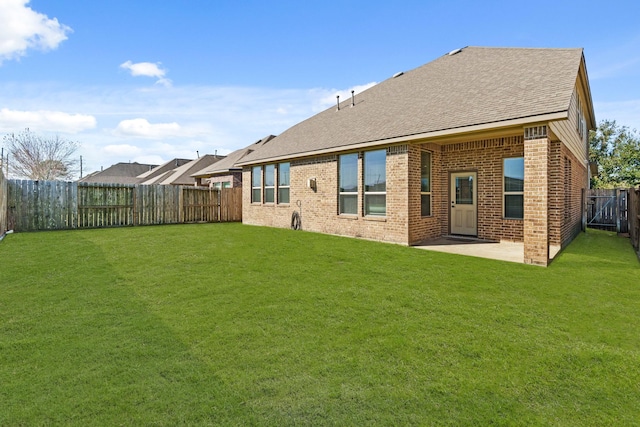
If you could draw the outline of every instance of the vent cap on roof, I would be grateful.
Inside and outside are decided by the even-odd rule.
[[[396,78],[403,75],[404,73],[405,72],[401,71],[396,73],[392,76],[392,78]]]
[[[447,55],[450,56],[456,55],[456,54],[461,52],[462,50],[462,48],[458,48],[458,49],[453,50],[448,53]]]

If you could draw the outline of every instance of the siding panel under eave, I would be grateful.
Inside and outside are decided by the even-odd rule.
[[[578,159],[586,165],[588,162],[588,158],[587,145],[578,133],[577,112],[578,105],[577,100],[577,93],[575,89],[570,100],[568,115],[568,120],[553,121],[549,123],[552,132],[560,137],[563,142]]]

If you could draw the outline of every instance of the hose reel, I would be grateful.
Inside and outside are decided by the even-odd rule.
[[[292,214],[291,219],[291,229],[294,230],[301,230],[302,228],[301,215],[301,202],[299,199],[296,203],[299,209],[299,213],[298,211],[294,211]]]

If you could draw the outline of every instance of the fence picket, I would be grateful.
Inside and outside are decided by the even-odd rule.
[[[129,185],[48,181],[4,180],[0,177],[0,209],[5,195],[4,220],[0,213],[0,228],[9,226],[16,231],[28,231],[62,229],[112,227],[142,225],[206,222],[241,221],[241,206],[226,206],[225,203],[241,203],[241,189],[226,189],[221,192],[207,187],[169,186],[157,185]],[[3,181],[7,190],[3,192]]]

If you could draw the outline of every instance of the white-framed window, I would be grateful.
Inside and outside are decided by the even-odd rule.
[[[267,164],[264,169],[264,203],[274,203],[274,199],[275,195],[274,193],[275,189],[275,164]]]
[[[511,219],[524,219],[524,157],[518,157],[516,158],[507,158],[503,159],[503,185],[504,217]]]
[[[231,182],[229,181],[226,181],[222,182],[222,188],[231,188]]]
[[[421,190],[421,216],[431,216],[431,153],[426,151],[421,151]]]
[[[255,166],[252,168],[251,179],[252,190],[251,197],[251,203],[261,203],[262,186],[261,188],[262,178],[262,166]]]
[[[370,151],[364,152],[363,166],[364,174],[364,215],[379,216],[386,216],[386,149]]]
[[[277,200],[278,204],[286,204],[290,203],[290,163],[280,163],[278,166],[278,198]]]
[[[357,214],[358,208],[358,154],[355,153],[340,155],[338,160],[339,188],[339,199],[338,203],[339,207],[339,214]]]

